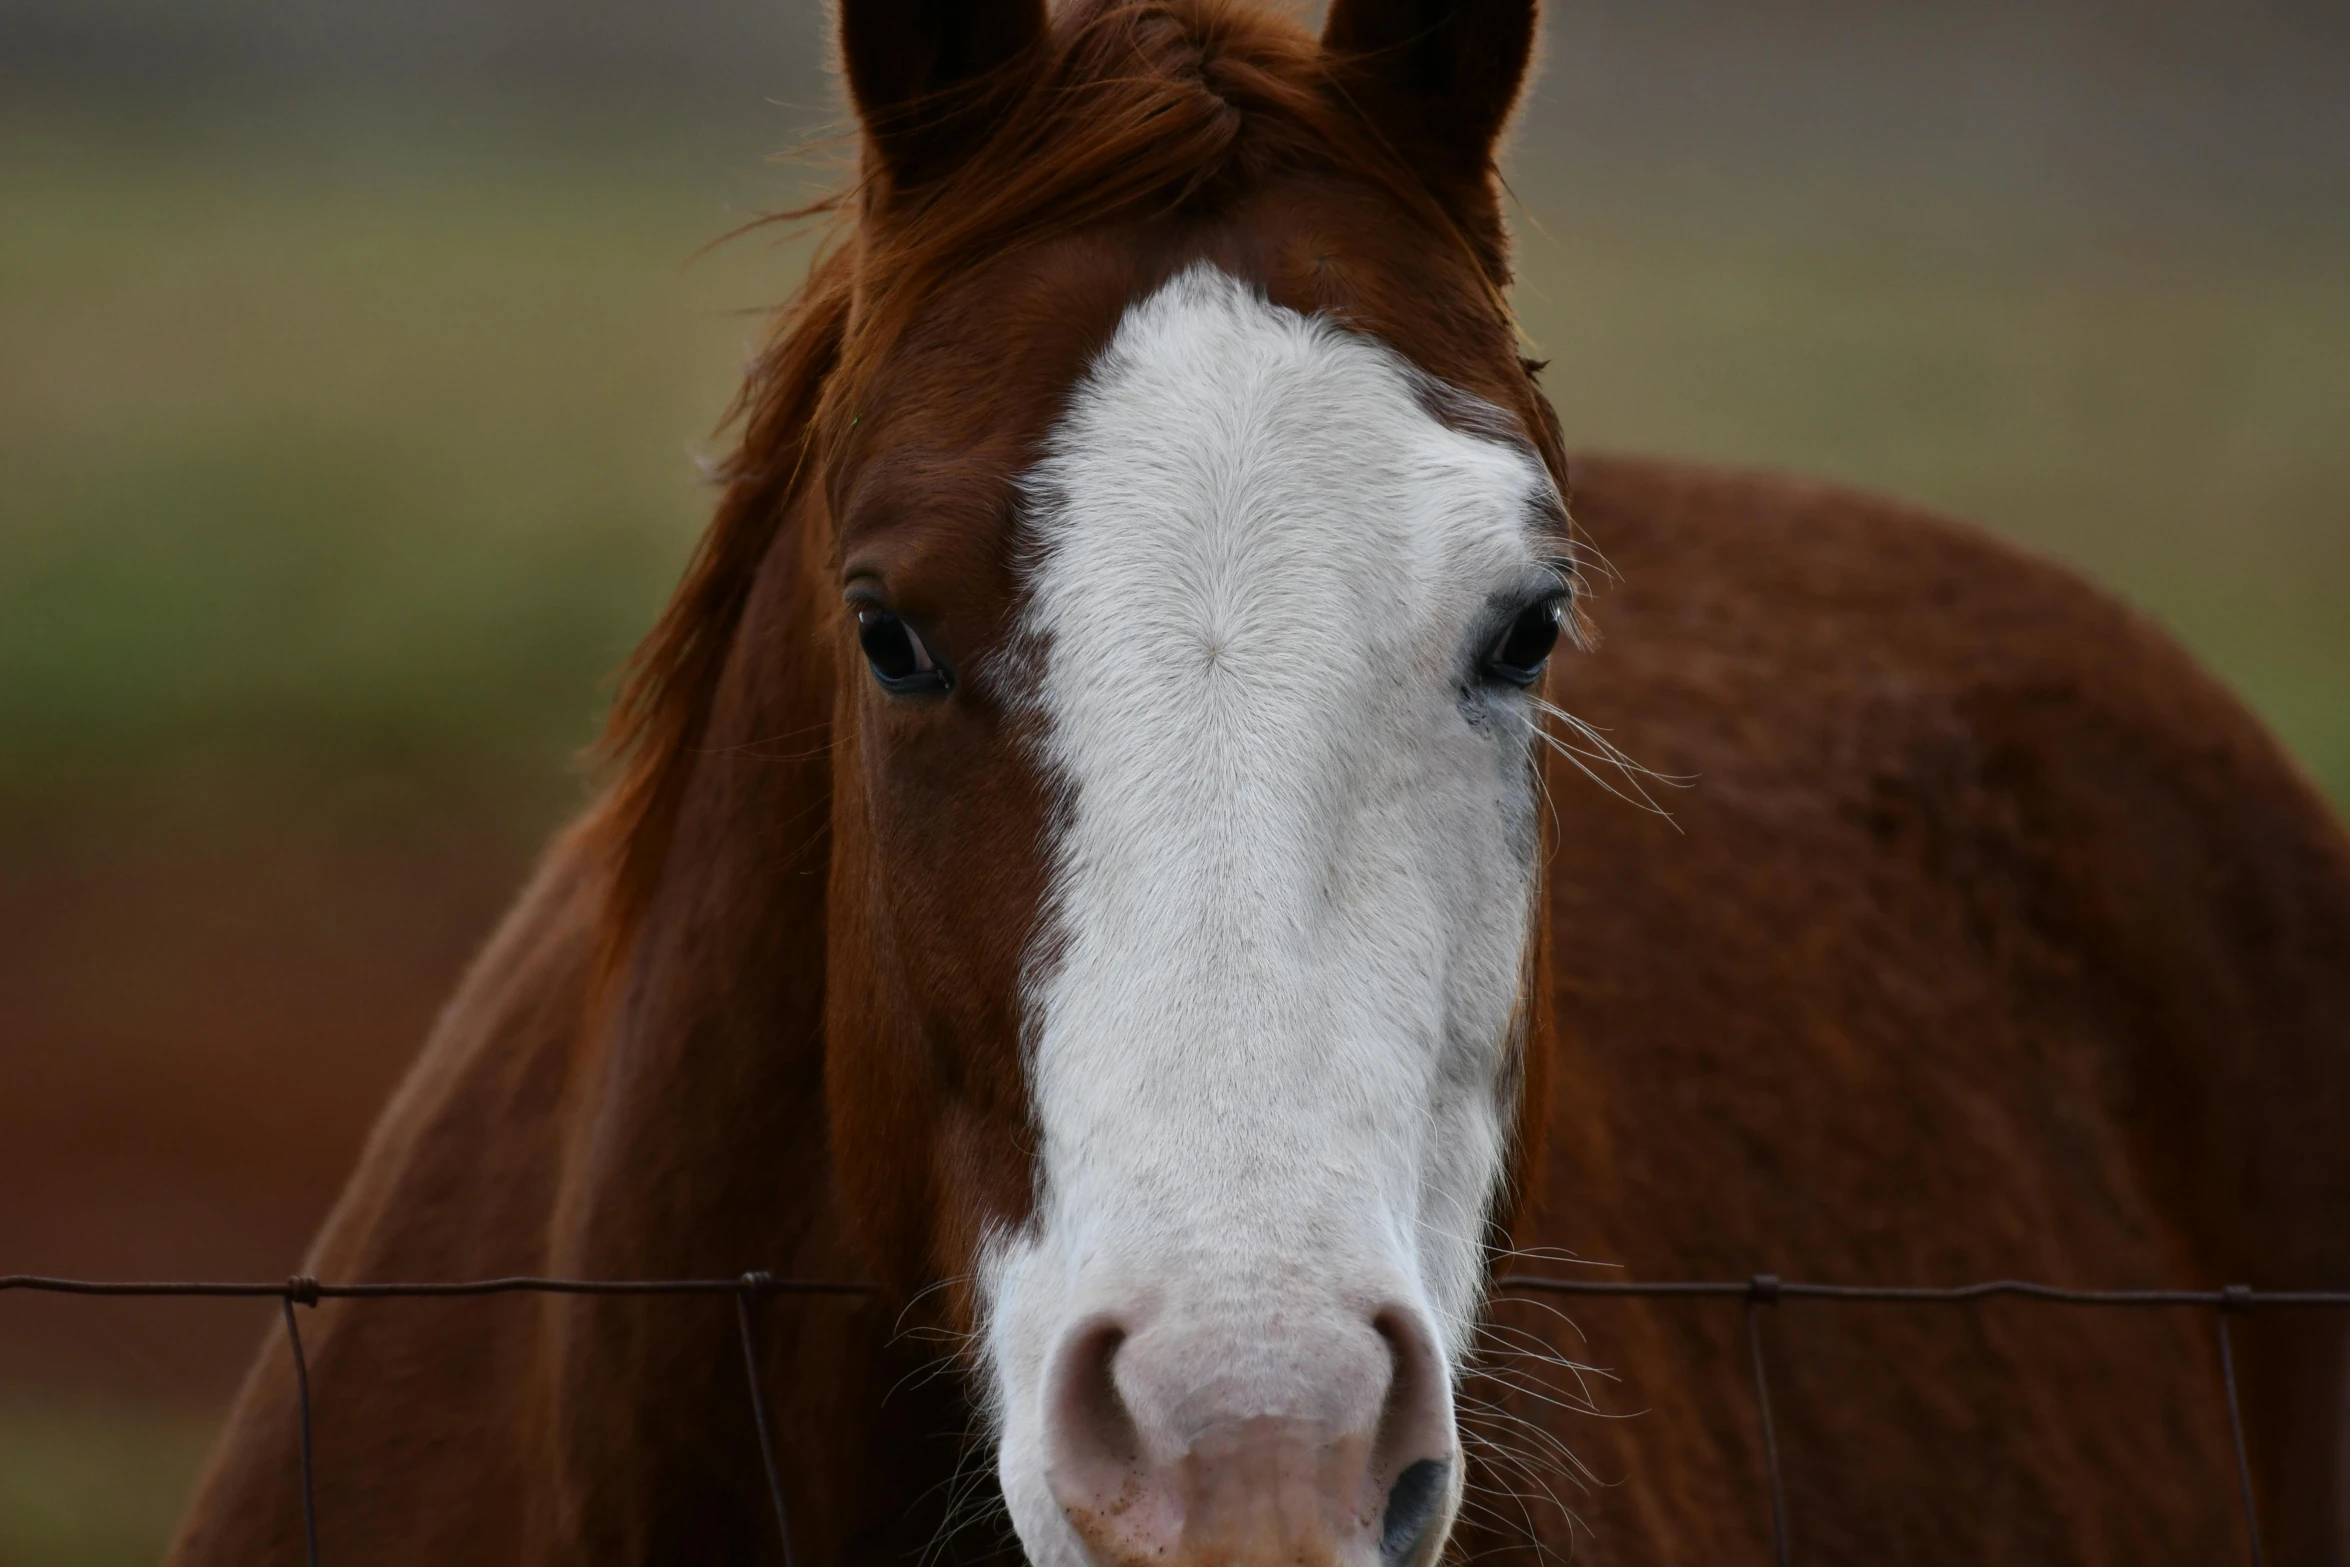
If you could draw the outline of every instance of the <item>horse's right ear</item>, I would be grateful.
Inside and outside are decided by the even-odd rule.
[[[847,82],[870,148],[896,187],[918,184],[951,168],[1014,84],[1017,63],[1038,45],[1046,29],[1045,0],[839,0],[839,35]]]

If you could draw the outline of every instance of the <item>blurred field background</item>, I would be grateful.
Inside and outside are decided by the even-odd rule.
[[[293,1271],[377,1104],[545,832],[583,793],[575,767],[615,666],[658,607],[709,502],[697,475],[763,307],[789,292],[807,249],[771,230],[696,254],[750,215],[800,203],[831,179],[829,150],[774,163],[830,123],[820,15],[808,2],[555,0],[0,0],[0,1272],[277,1277]],[[2338,802],[2350,799],[2350,24],[2327,8],[2192,1],[1878,7],[1824,0],[1600,0],[1552,7],[1549,68],[1514,149],[1524,320],[1573,441],[1818,472],[1959,512],[2075,562],[2173,627],[2269,718]],[[152,1560],[267,1309],[0,1298],[0,1565]]]

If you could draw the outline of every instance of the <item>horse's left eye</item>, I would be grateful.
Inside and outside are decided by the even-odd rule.
[[[1555,597],[1533,604],[1521,612],[1487,652],[1482,668],[1489,677],[1523,687],[1532,685],[1539,678],[1560,636],[1564,610],[1564,599]]]
[[[875,605],[861,604],[856,607],[860,644],[879,683],[894,693],[945,691],[949,684],[946,672],[939,667],[915,630],[897,616]]]

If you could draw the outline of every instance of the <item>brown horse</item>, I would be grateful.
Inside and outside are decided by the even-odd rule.
[[[1571,1253],[1643,1276],[2341,1286],[2350,1272],[2350,844],[2272,740],[2156,630],[2069,576],[1968,530],[1815,486],[1615,459],[1569,462],[1511,325],[1494,152],[1534,41],[1533,0],[1334,0],[1322,37],[1215,0],[843,0],[840,42],[865,148],[848,224],[754,368],[719,516],[619,702],[613,786],[547,858],[386,1113],[308,1266],[325,1278],[863,1276],[878,1297],[763,1302],[761,1353],[801,1563],[1025,1558],[1044,1567],[1425,1567],[1445,1552],[1622,1562],[1758,1560],[1769,1537],[1737,1309],[1679,1301],[1485,1305],[1497,1257]],[[721,1562],[779,1553],[723,1300],[342,1301],[309,1318],[322,1551],[329,1562]],[[1807,1562],[2226,1561],[2244,1548],[2208,1319],[2000,1306],[1954,1313],[1789,1307],[1768,1331],[1796,1553]],[[2280,1560],[2344,1560],[2342,1323],[2278,1312],[2239,1326],[2258,1498]],[[255,1369],[176,1549],[184,1566],[300,1560],[290,1367],[274,1346]],[[1601,731],[1648,765],[1696,779],[1664,821],[1590,785],[1583,768],[1636,792]],[[1622,583],[1585,605],[1577,562],[1595,545]]]

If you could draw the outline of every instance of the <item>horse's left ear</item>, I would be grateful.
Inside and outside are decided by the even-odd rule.
[[[864,130],[896,186],[915,184],[949,171],[974,141],[1008,89],[1018,60],[1038,43],[1046,29],[1045,0],[839,0],[839,37],[847,81]]]
[[[1381,102],[1367,106],[1385,118],[1398,113],[1448,163],[1456,160],[1480,173],[1487,164],[1527,75],[1536,38],[1537,0],[1333,0],[1324,30],[1323,45],[1344,74],[1375,93]]]

